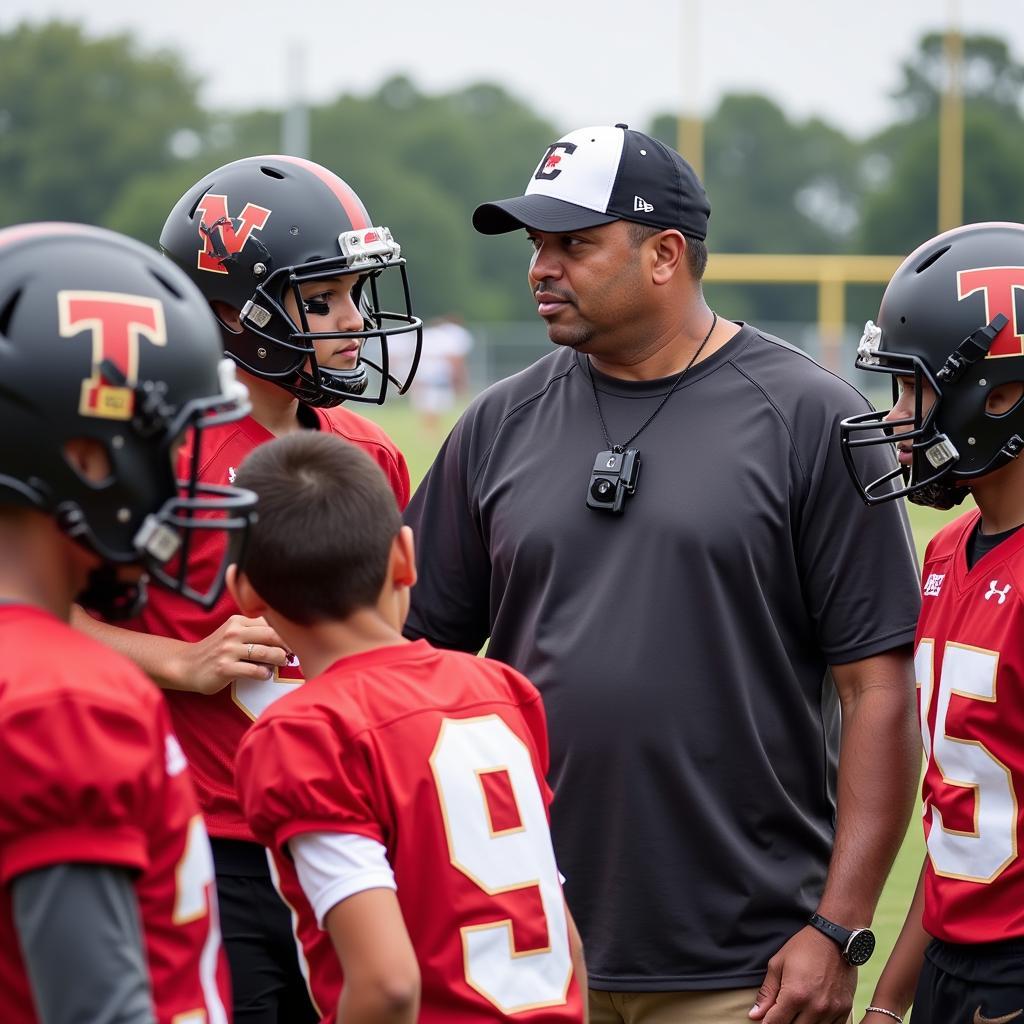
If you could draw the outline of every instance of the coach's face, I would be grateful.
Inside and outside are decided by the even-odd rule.
[[[568,233],[545,232],[528,229],[527,234],[533,250],[529,271],[529,280],[539,314],[545,320],[551,342],[599,355],[619,347],[620,339],[635,333],[647,296],[639,251],[630,241],[628,225],[621,220],[601,226]]]

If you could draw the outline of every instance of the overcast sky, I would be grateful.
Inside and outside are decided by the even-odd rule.
[[[187,64],[205,80],[204,99],[213,106],[281,105],[288,93],[288,48],[297,47],[303,55],[303,90],[315,102],[343,92],[366,93],[391,74],[407,73],[426,91],[444,90],[479,80],[496,81],[524,99],[562,130],[597,123],[626,122],[642,128],[653,113],[674,109],[690,100],[706,113],[725,91],[749,90],[769,94],[796,117],[819,115],[860,136],[886,123],[894,113],[889,95],[899,81],[898,67],[923,31],[943,27],[952,10],[965,31],[1003,35],[1018,60],[1024,60],[1024,0],[550,0],[543,4],[512,0],[173,0],[0,0],[0,30],[24,19],[38,21],[57,16],[81,22],[92,35],[130,29],[147,47],[171,47],[184,53]]]

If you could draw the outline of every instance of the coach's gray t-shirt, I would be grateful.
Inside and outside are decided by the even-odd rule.
[[[866,509],[847,475],[838,444],[838,421],[870,407],[856,389],[778,339],[747,326],[693,370],[635,442],[642,460],[637,490],[620,518],[585,507],[595,454],[605,448],[584,356],[562,348],[480,395],[456,426],[409,506],[407,520],[416,531],[419,573],[406,632],[444,646],[475,652],[490,635],[488,655],[517,667],[540,688],[550,723],[553,838],[568,900],[584,939],[592,987],[613,990],[665,990],[752,986],[761,982],[767,961],[815,908],[824,883],[834,832],[839,703],[826,666],[860,659],[912,642],[919,605],[917,574],[904,513],[896,504]],[[593,374],[612,443],[624,442],[655,408],[672,381],[628,382]],[[878,452],[879,472],[891,465],[891,453]]]

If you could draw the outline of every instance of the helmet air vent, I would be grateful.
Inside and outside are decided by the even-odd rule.
[[[261,166],[262,173],[270,177],[281,180],[285,178],[284,174],[274,168],[266,166]]]
[[[926,270],[942,257],[951,247],[951,245],[946,245],[928,256],[915,268],[915,273],[919,274]]]
[[[199,206],[202,201],[209,193],[213,187],[213,183],[212,183],[198,193],[196,198],[189,212],[189,220],[192,220],[195,216]]]
[[[14,313],[15,308],[21,296],[21,289],[17,289],[3,307],[0,311],[0,336],[6,336],[8,332],[8,328]]]
[[[152,277],[168,292],[176,299],[180,301],[184,299],[184,297],[180,290],[166,277],[155,269],[151,267],[149,269]]]

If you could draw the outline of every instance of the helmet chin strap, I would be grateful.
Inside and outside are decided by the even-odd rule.
[[[126,582],[118,578],[116,568],[109,564],[105,564],[89,571],[85,587],[78,596],[78,601],[86,610],[97,613],[106,621],[114,621],[132,618],[139,613],[145,604],[147,595],[146,580],[144,576],[135,582]]]
[[[959,484],[951,482],[947,477],[915,489],[907,495],[909,501],[922,506],[935,508],[941,510],[948,510],[962,503],[969,492],[968,482],[967,478],[959,478]],[[1015,433],[1009,438],[1000,451],[998,456],[982,475],[987,475],[1019,457],[1024,450],[1024,438]]]
[[[945,481],[936,481],[912,491],[907,495],[907,500],[918,505],[943,510],[948,510],[962,503],[969,493],[969,489],[964,486],[958,486]]]
[[[77,601],[89,611],[97,613],[103,620],[114,621],[133,617],[140,612],[146,601],[147,594],[144,576],[136,582],[127,582],[118,578],[116,565],[104,562],[88,572],[85,588],[77,595]],[[76,503],[68,502],[55,509],[55,517],[59,526],[68,537],[92,552],[97,551],[82,509]]]
[[[937,372],[937,379],[944,383],[955,383],[971,365],[987,356],[996,336],[1008,323],[1007,316],[998,313],[990,323],[979,329],[965,339],[949,356],[944,364]]]
[[[962,341],[936,373],[936,378],[942,386],[954,386],[971,366],[988,355],[995,338],[1009,321],[1003,314],[997,314],[990,323],[980,328]],[[916,488],[907,495],[908,500],[917,505],[944,510],[948,510],[962,503],[969,491],[965,485],[958,486],[945,475],[943,478]],[[1020,439],[1014,435],[1001,453],[1000,465],[1015,457],[1020,451]],[[938,440],[948,445],[950,441],[943,435],[939,435]]]

